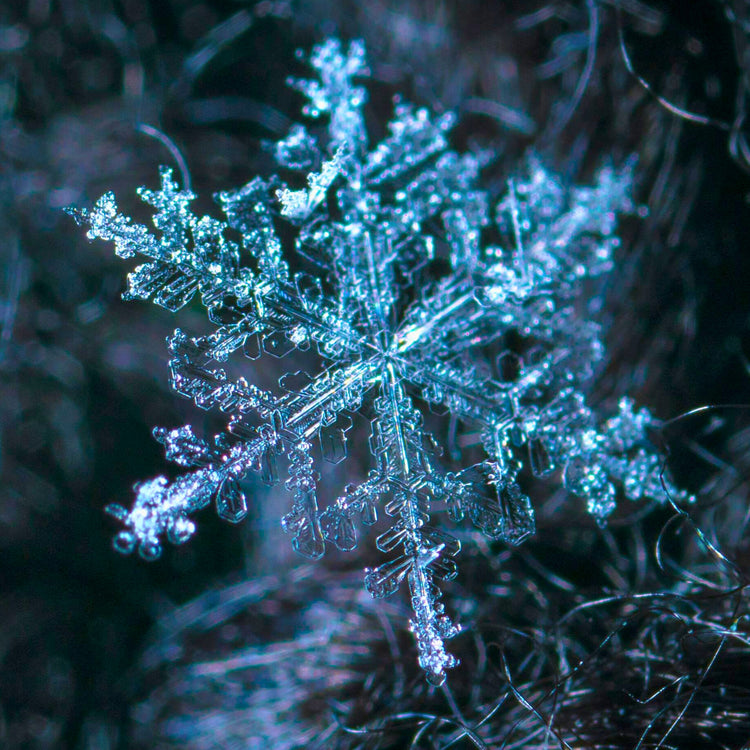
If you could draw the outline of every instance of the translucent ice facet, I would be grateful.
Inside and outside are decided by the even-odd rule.
[[[216,495],[216,504],[218,515],[229,522],[236,523],[240,522],[247,514],[247,503],[245,495],[236,481],[229,479],[225,479],[220,485]]]
[[[374,569],[367,569],[365,577],[365,586],[372,596],[376,598],[383,598],[392,595],[399,587],[413,563],[412,559],[406,556],[402,556],[392,561],[382,565]]]

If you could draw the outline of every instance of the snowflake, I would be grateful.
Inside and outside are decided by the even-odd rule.
[[[72,211],[93,238],[114,241],[119,257],[145,256],[148,261],[131,272],[126,298],[152,301],[176,312],[198,294],[214,327],[208,335],[192,338],[177,328],[170,340],[172,387],[204,409],[216,408],[230,415],[227,431],[207,442],[187,427],[154,430],[169,460],[192,470],[170,483],[162,476],[138,485],[133,509],[107,508],[125,527],[114,540],[117,550],[157,558],[163,536],[183,544],[196,530],[190,516],[214,500],[219,516],[236,523],[248,512],[240,481],[252,470],[273,478],[280,458],[287,463],[292,506],[282,523],[298,553],[320,558],[328,541],[344,551],[355,548],[357,522],[373,525],[383,511],[389,526],[374,542],[387,561],[365,573],[365,586],[375,598],[390,595],[408,580],[420,664],[435,685],[456,662],[444,644],[460,630],[445,613],[436,581],[455,577],[459,541],[433,520],[441,511],[455,524],[466,516],[488,537],[517,545],[535,530],[533,508],[518,481],[524,465],[537,477],[557,472],[569,492],[586,500],[588,511],[602,524],[615,508],[617,497],[663,499],[661,461],[646,435],[656,420],[623,398],[617,415],[602,424],[586,403],[584,391],[604,353],[598,325],[582,317],[584,280],[611,270],[617,213],[631,212],[632,165],[601,168],[592,187],[568,187],[531,156],[490,215],[488,195],[476,187],[485,154],[456,155],[446,140],[455,119],[397,102],[387,138],[369,150],[363,112],[367,94],[354,80],[367,74],[363,44],[329,41],[315,48],[310,60],[317,79],[290,81],[307,99],[303,114],[328,123],[316,136],[298,124],[275,148],[275,158],[290,176],[306,174],[306,185],[256,178],[238,190],[216,196],[226,221],[191,214],[192,193],[178,188],[169,169],[162,169],[159,191],[139,190],[140,198],[155,208],[156,235],[119,213],[112,193],[102,197],[91,211]],[[353,412],[363,414],[371,423],[372,470],[321,510],[315,460],[343,461]],[[280,378],[278,394],[229,377],[220,364],[239,351],[254,359],[264,353],[281,357],[296,349],[317,352],[320,370],[313,378],[297,371]],[[445,461],[423,422],[427,409],[447,413],[464,441]]]

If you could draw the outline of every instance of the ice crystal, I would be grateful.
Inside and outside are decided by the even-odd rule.
[[[316,79],[290,81],[308,100],[303,113],[328,124],[317,136],[298,124],[273,150],[290,180],[295,172],[308,175],[296,188],[257,177],[242,188],[216,196],[226,220],[194,216],[189,207],[193,194],[178,187],[169,169],[162,169],[160,190],[141,189],[138,195],[155,209],[156,234],[119,214],[113,194],[105,194],[90,211],[73,212],[88,228],[88,237],[114,241],[118,256],[148,258],[129,275],[126,299],[149,299],[176,313],[197,294],[214,327],[210,334],[194,338],[178,329],[170,339],[172,387],[204,409],[218,409],[230,415],[227,431],[208,442],[188,427],[154,430],[169,459],[191,470],[171,483],[161,476],[139,485],[132,510],[113,505],[107,510],[125,525],[114,541],[118,550],[157,558],[163,537],[181,544],[195,532],[190,516],[213,501],[221,518],[240,522],[248,508],[240,482],[252,470],[274,478],[279,460],[285,461],[292,508],[282,521],[297,551],[313,559],[322,556],[327,542],[349,551],[357,545],[357,525],[373,525],[383,511],[388,527],[374,541],[386,561],[365,573],[365,587],[375,597],[387,597],[408,581],[420,664],[433,684],[440,684],[456,661],[444,644],[460,630],[445,613],[436,581],[454,578],[460,542],[436,520],[443,514],[455,526],[465,515],[488,537],[517,545],[535,531],[533,507],[518,481],[525,465],[536,477],[555,473],[601,524],[613,512],[618,497],[662,499],[661,461],[646,433],[656,420],[623,398],[617,415],[603,422],[585,402],[586,387],[604,354],[598,326],[585,318],[584,282],[611,269],[617,214],[631,211],[632,165],[602,167],[591,187],[570,187],[531,156],[492,212],[488,195],[476,186],[483,157],[453,152],[446,138],[455,120],[397,102],[387,138],[369,149],[363,111],[367,92],[353,81],[367,74],[363,44],[329,41],[315,48],[310,60]],[[327,504],[318,497],[316,460],[343,460],[353,412],[370,420],[372,467],[368,475]],[[313,348],[321,367],[313,376],[295,372],[280,379],[280,392],[265,391],[242,378],[232,381],[220,364],[236,354],[254,358]],[[426,407],[447,413],[465,440],[445,461],[423,422]]]

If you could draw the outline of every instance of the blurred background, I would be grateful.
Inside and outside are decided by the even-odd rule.
[[[509,0],[304,0],[199,2],[190,0],[4,0],[0,13],[0,748],[135,748],[547,748],[741,748],[750,736],[750,629],[746,585],[750,564],[747,479],[750,466],[750,305],[748,96],[750,92],[750,6],[743,0],[675,2],[628,0]],[[599,293],[609,355],[590,396],[606,410],[625,392],[666,422],[655,441],[664,446],[676,481],[698,497],[686,508],[623,508],[605,531],[551,486],[533,486],[540,532],[517,551],[480,541],[464,547],[458,580],[447,589],[446,604],[468,628],[453,648],[462,661],[443,690],[429,688],[419,673],[402,596],[375,605],[362,589],[362,568],[375,558],[366,541],[355,555],[334,554],[314,567],[295,557],[278,524],[288,498],[281,489],[248,484],[252,508],[245,524],[235,528],[204,512],[195,539],[152,564],[113,553],[106,503],[130,504],[133,483],[171,470],[150,433],[154,425],[212,430],[220,424],[169,391],[165,338],[176,326],[197,333],[206,325],[197,307],[173,316],[155,306],[121,301],[127,267],[104,242],[91,244],[62,208],[88,205],[112,189],[125,212],[146,221],[134,189],[157,184],[159,164],[176,166],[175,147],[188,167],[199,211],[214,211],[210,195],[274,170],[268,146],[298,120],[301,97],[285,85],[286,76],[306,74],[295,53],[331,35],[365,39],[371,63],[367,114],[372,143],[382,136],[396,94],[437,111],[456,110],[455,149],[491,149],[496,155],[483,184],[495,196],[529,147],[569,180],[586,182],[601,163],[638,156],[636,196],[649,215],[624,221],[617,267]],[[368,455],[354,448],[345,468],[327,478],[334,488],[367,471]],[[245,377],[271,383],[289,363],[262,358]]]

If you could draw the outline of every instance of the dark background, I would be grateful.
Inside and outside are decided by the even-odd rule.
[[[246,2],[31,0],[0,5],[0,748],[408,747],[520,747],[657,747],[740,748],[750,735],[750,666],[745,581],[750,563],[746,536],[750,330],[749,190],[745,115],[750,54],[750,8],[745,2],[440,2]],[[367,112],[372,143],[382,136],[395,93],[437,111],[457,110],[456,149],[492,148],[499,156],[483,178],[494,195],[530,146],[570,180],[586,181],[603,161],[638,154],[637,199],[650,208],[648,218],[626,220],[617,268],[601,294],[609,358],[591,393],[605,408],[626,392],[665,421],[703,405],[732,404],[673,422],[659,434],[677,481],[699,496],[685,517],[670,509],[625,508],[605,532],[551,488],[535,487],[539,534],[517,552],[480,543],[461,554],[463,571],[445,601],[469,628],[455,643],[462,662],[444,691],[430,690],[418,672],[400,597],[375,605],[360,590],[369,550],[311,567],[295,558],[278,526],[285,493],[254,485],[251,518],[237,529],[203,513],[196,538],[152,564],[115,554],[110,542],[114,526],[101,511],[108,502],[130,503],[133,483],[170,470],[149,431],[155,425],[213,428],[214,422],[169,391],[165,338],[176,325],[195,332],[204,324],[197,308],[175,317],[154,306],[120,301],[127,268],[104,243],[89,244],[62,207],[88,205],[111,189],[126,211],[145,221],[134,188],[156,185],[158,164],[176,164],[159,131],[185,156],[200,210],[212,211],[210,195],[273,170],[266,142],[282,136],[299,116],[300,96],[285,86],[286,76],[306,71],[294,54],[331,34],[366,40],[372,69]],[[582,96],[577,96],[594,28],[596,55]],[[261,364],[252,377],[274,379],[287,365]],[[353,449],[350,472],[366,471],[367,456]]]

